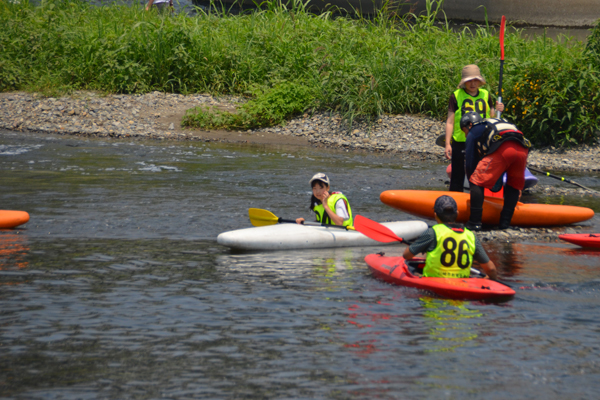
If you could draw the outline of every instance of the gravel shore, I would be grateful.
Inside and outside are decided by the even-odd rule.
[[[187,109],[202,105],[208,105],[233,110],[238,100],[234,98],[218,99],[208,95],[180,95],[155,92],[143,95],[115,95],[101,96],[93,92],[79,92],[69,97],[55,98],[34,94],[17,92],[13,93],[0,93],[0,128],[18,131],[27,131],[101,137],[195,140],[211,141],[220,139],[222,132],[183,129],[180,125],[181,118]],[[409,115],[385,115],[372,125],[356,124],[350,129],[340,116],[321,113],[312,115],[304,115],[290,121],[285,125],[252,131],[238,132],[220,141],[247,142],[264,133],[289,137],[302,138],[314,146],[374,152],[400,153],[413,159],[445,161],[443,149],[433,144],[437,136],[444,132],[444,122],[429,118]],[[551,148],[531,151],[528,161],[529,165],[543,169],[559,171],[600,171],[600,146],[596,145],[567,150],[562,150]]]
[[[93,92],[79,92],[67,97],[55,98],[33,93],[14,92],[10,93],[0,93],[0,128],[15,131],[118,138],[135,138],[256,143],[295,144],[352,151],[359,151],[393,153],[406,159],[445,162],[443,149],[435,144],[435,140],[444,130],[444,122],[429,118],[409,115],[384,115],[372,125],[356,124],[350,129],[340,116],[321,113],[301,116],[290,121],[286,125],[245,132],[207,131],[181,128],[180,122],[187,109],[202,105],[209,105],[224,110],[233,110],[240,100],[235,98],[216,98],[209,95],[180,95],[155,92],[143,95],[112,95],[102,96]],[[582,146],[571,150],[547,149],[535,149],[530,152],[528,164],[543,170],[588,172],[600,170],[600,145]],[[558,233],[551,229],[513,229],[503,232],[493,231],[481,234],[482,240],[499,240],[516,241],[526,239],[556,240]],[[580,189],[563,189],[538,185],[532,191],[548,194],[561,194],[561,190],[572,195],[597,196],[597,192]],[[576,226],[567,228],[575,232]]]

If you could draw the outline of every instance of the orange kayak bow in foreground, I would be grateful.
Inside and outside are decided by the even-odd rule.
[[[30,217],[28,213],[24,211],[0,210],[0,229],[13,228],[28,222]]]
[[[434,215],[433,207],[436,199],[443,195],[451,196],[456,201],[458,209],[457,223],[465,223],[469,220],[470,212],[470,193],[443,191],[413,190],[390,190],[382,192],[379,199],[385,204],[399,210],[418,216],[433,219]],[[518,202],[510,225],[523,227],[546,226],[555,226],[566,225],[588,220],[594,216],[594,212],[591,208],[563,205],[533,204],[526,204]],[[483,224],[495,225],[499,223],[500,213],[503,206],[503,199],[485,196],[482,219]]]

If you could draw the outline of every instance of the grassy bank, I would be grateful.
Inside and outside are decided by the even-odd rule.
[[[382,113],[413,113],[445,119],[448,95],[457,87],[462,66],[471,63],[479,64],[493,94],[497,89],[499,48],[497,36],[487,27],[459,32],[434,26],[432,14],[411,21],[383,16],[372,20],[333,18],[330,14],[314,15],[304,12],[301,3],[291,12],[272,4],[268,9],[247,15],[229,16],[204,13],[193,17],[178,15],[165,17],[136,6],[93,7],[81,2],[50,0],[39,5],[0,2],[0,90],[34,90],[48,93],[84,89],[126,93],[141,93],[153,90],[182,93],[203,92],[249,96],[250,100],[234,115],[204,109],[188,114],[186,124],[207,127],[249,128],[276,124],[306,109],[330,110],[342,113],[350,121],[356,118],[372,118]],[[567,145],[592,142],[599,136],[600,64],[600,27],[597,27],[588,44],[564,40],[559,43],[543,38],[528,42],[516,34],[507,34],[504,82],[505,116],[518,124],[537,145]]]

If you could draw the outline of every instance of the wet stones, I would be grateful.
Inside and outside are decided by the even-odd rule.
[[[86,136],[155,138],[159,139],[202,140],[200,136],[175,128],[177,123],[160,120],[167,114],[204,105],[230,108],[245,101],[241,98],[225,97],[218,99],[208,95],[184,95],[154,92],[142,95],[111,95],[103,96],[93,92],[79,92],[61,98],[45,97],[37,93],[0,93],[0,128],[13,130],[68,134]],[[318,147],[397,154],[404,158],[440,162],[446,161],[443,148],[435,145],[435,138],[445,132],[445,122],[426,117],[407,115],[384,115],[372,122],[354,121],[350,123],[339,115],[326,112],[301,115],[280,126],[245,131],[246,134],[268,133],[272,134],[305,137],[310,144]],[[547,170],[591,172],[600,170],[600,150],[598,146],[583,146],[567,150],[553,148],[533,149],[530,153],[528,162],[531,166]]]

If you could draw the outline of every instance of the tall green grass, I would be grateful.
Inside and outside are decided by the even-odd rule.
[[[445,119],[448,97],[458,83],[462,66],[472,63],[479,64],[493,94],[497,89],[499,46],[495,31],[487,26],[456,31],[433,24],[437,3],[431,1],[429,15],[400,17],[384,10],[372,19],[334,18],[331,12],[317,15],[307,12],[303,3],[297,2],[288,9],[273,0],[265,9],[242,15],[200,12],[197,16],[177,15],[167,16],[145,11],[139,5],[94,7],[80,1],[45,0],[38,6],[0,2],[0,90],[26,90],[50,93],[84,89],[123,93],[142,93],[155,90],[182,93],[202,92],[248,96],[250,100],[234,115],[201,108],[188,114],[184,123],[203,127],[246,128],[277,124],[306,109],[337,111],[349,120],[373,118],[383,113],[412,113]],[[523,40],[518,33],[507,33],[504,81],[505,116],[515,122],[536,144],[561,146],[593,142],[599,135],[600,45],[586,45],[565,37],[558,41],[541,38],[531,41]],[[598,38],[600,25],[591,37]]]

